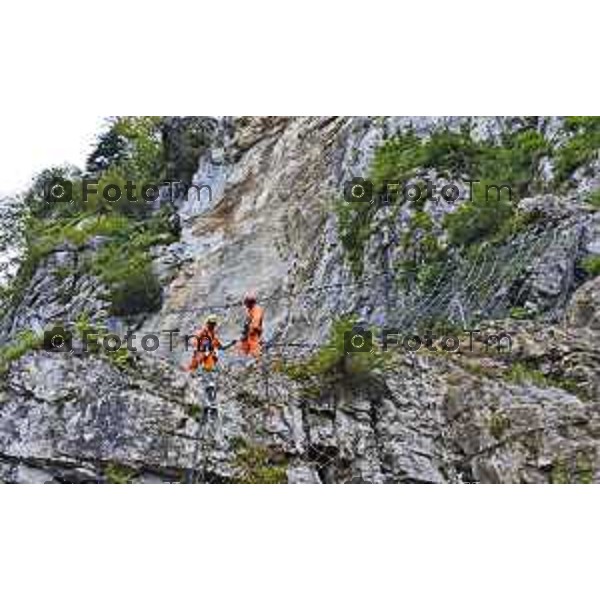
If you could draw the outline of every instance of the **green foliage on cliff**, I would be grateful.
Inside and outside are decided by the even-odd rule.
[[[565,142],[557,149],[554,173],[557,183],[564,183],[572,176],[575,171],[599,157],[600,149],[600,117],[594,116],[586,117],[574,116],[565,118],[565,130],[569,135]]]
[[[43,341],[43,337],[31,331],[22,332],[8,344],[3,346],[0,350],[0,376],[5,375],[12,363],[16,361],[29,352],[41,347]]]
[[[161,130],[163,118],[155,116],[137,116],[135,117],[116,117],[109,120],[107,129],[98,136],[97,145],[88,158],[87,165],[88,171],[95,173],[104,173],[110,171],[137,182],[151,182],[156,183],[164,176],[165,164],[165,156]]]
[[[117,316],[125,316],[145,312],[151,312],[160,308],[161,300],[161,286],[153,271],[150,256],[145,250],[139,250],[117,241],[100,250],[96,258],[91,264],[91,270],[100,277],[109,289],[108,299],[111,301],[112,313]]]
[[[386,141],[376,150],[369,175],[374,187],[373,203],[339,201],[338,208],[340,236],[348,260],[355,274],[360,275],[365,247],[374,232],[373,225],[374,217],[391,183],[398,184],[400,192],[391,196],[394,208],[389,217],[394,228],[399,209],[407,200],[401,191],[407,183],[427,178],[426,172],[431,169],[453,182],[463,183],[470,193],[470,199],[445,217],[443,224],[450,246],[466,247],[512,231],[511,220],[515,218],[515,207],[519,199],[536,191],[539,164],[542,158],[551,154],[552,150],[544,136],[531,127],[504,134],[499,142],[476,140],[467,127],[459,131],[436,130],[429,137],[421,138],[411,131],[398,135]],[[434,260],[439,250],[438,244],[430,244]],[[439,202],[447,202],[439,197],[440,190],[435,190]],[[423,207],[422,200],[414,206],[418,210]]]
[[[345,252],[345,257],[354,275],[358,277],[362,274],[363,268],[363,257],[365,248],[371,236],[371,222],[376,211],[376,204],[359,203],[353,204],[342,199],[335,203],[338,221],[339,235],[340,240]]]
[[[491,434],[494,438],[498,440],[502,438],[505,433],[510,427],[510,420],[508,416],[504,414],[500,413],[493,413],[490,418],[489,423],[489,430]]]
[[[72,168],[57,168],[44,170],[36,179],[25,197],[32,212],[26,232],[28,247],[27,256],[18,279],[25,286],[42,259],[66,242],[81,250],[83,259],[77,269],[83,268],[98,276],[108,289],[113,313],[121,316],[156,310],[161,303],[161,286],[152,269],[151,250],[153,246],[172,243],[179,235],[173,220],[174,210],[170,205],[157,210],[156,203],[149,202],[142,196],[143,186],[160,183],[160,178],[164,173],[164,151],[161,132],[162,119],[158,117],[121,117],[111,120],[109,129],[99,137],[98,145],[88,160],[88,168],[92,171],[87,186],[88,193],[84,194],[84,174]],[[71,196],[71,202],[47,202],[47,195],[52,182],[65,178],[69,183],[67,189]],[[96,245],[96,251],[89,248],[92,239]],[[149,189],[148,198],[152,197],[153,191]]]
[[[553,461],[552,468],[550,476],[550,482],[553,484],[566,484],[570,483],[570,477],[568,469],[566,462],[563,458],[559,457]]]
[[[276,484],[287,483],[287,462],[283,457],[279,457],[268,448],[260,445],[250,443],[242,438],[237,438],[234,444],[236,451],[235,465],[238,472],[236,482],[244,484]]]
[[[583,484],[592,484],[594,477],[594,457],[592,453],[587,453],[582,451],[577,454],[576,459],[575,477],[578,483]]]
[[[172,119],[166,118],[162,125],[164,147],[166,160],[165,170],[167,179],[173,181],[180,181],[187,185],[192,185],[194,175],[197,171],[200,157],[210,144],[216,125],[216,120],[206,117],[184,117],[178,119],[175,124]]]
[[[104,475],[108,484],[130,484],[136,473],[133,469],[121,464],[110,462],[104,470]]]
[[[532,361],[517,361],[513,362],[507,370],[503,373],[503,377],[508,381],[518,384],[523,385],[531,384],[539,388],[554,387],[559,388],[583,400],[589,400],[589,392],[586,386],[576,379],[571,376],[566,376],[561,373],[551,373],[547,374],[541,371],[539,367]]]
[[[596,189],[588,195],[585,199],[586,203],[594,208],[599,209],[600,209],[600,189]]]
[[[97,214],[120,213],[130,216],[142,217],[150,212],[151,206],[142,193],[144,187],[158,185],[164,180],[166,164],[161,128],[162,117],[119,117],[109,121],[109,129],[99,136],[97,146],[88,159],[88,172],[84,173],[72,167],[55,167],[42,171],[35,179],[25,198],[34,216],[44,218],[68,218],[83,214]],[[68,187],[67,194],[71,201],[46,202],[51,183],[66,179]],[[116,186],[122,191],[122,199],[116,200]],[[147,198],[152,194],[148,190]]]
[[[585,271],[592,277],[596,277],[600,275],[600,256],[595,255],[593,256],[588,256],[582,261],[582,265]]]
[[[594,477],[594,452],[583,450],[578,452],[574,457],[568,458],[560,456],[553,461],[550,476],[550,483],[555,484],[589,484],[593,483]]]
[[[399,279],[406,285],[413,283],[423,287],[429,286],[439,277],[446,255],[445,249],[441,245],[438,238],[435,234],[434,224],[430,215],[417,205],[406,230],[401,237],[400,243],[404,259],[395,266],[399,274]]]
[[[151,219],[142,222],[128,221],[127,227],[117,232],[106,245],[99,249],[89,262],[89,269],[101,279],[108,288],[113,314],[123,316],[157,310],[161,302],[161,285],[153,271],[150,252],[153,247],[159,245],[166,245],[176,241],[177,237],[168,224],[169,212],[157,214]]]
[[[169,222],[170,210],[164,210],[144,220],[136,220],[121,214],[95,215],[82,215],[69,219],[35,218],[30,221],[27,232],[28,246],[28,257],[22,269],[25,280],[29,279],[42,259],[66,242],[87,252],[78,267],[94,274],[104,283],[109,291],[108,298],[111,302],[113,314],[121,316],[156,310],[161,304],[161,286],[153,271],[150,251],[154,246],[169,244],[177,240],[177,236]],[[100,247],[96,251],[84,250],[93,238],[102,239]]]
[[[347,346],[347,336],[353,332],[357,321],[351,317],[347,317],[336,320],[331,327],[328,341],[318,349],[307,359],[283,366],[283,371],[291,378],[301,382],[307,382],[315,378],[323,382],[333,383],[342,381],[351,382],[367,378],[377,369],[384,365],[385,357],[373,341],[372,351],[362,352],[349,352]]]
[[[472,195],[469,201],[464,203],[455,211],[447,215],[444,223],[448,236],[449,244],[457,246],[468,246],[484,241],[502,232],[511,230],[511,222],[515,217],[515,207],[519,200],[535,191],[537,170],[541,159],[550,153],[550,146],[541,134],[532,130],[526,130],[505,135],[501,145],[479,142],[477,159],[471,166],[472,178],[480,182],[472,185]]]

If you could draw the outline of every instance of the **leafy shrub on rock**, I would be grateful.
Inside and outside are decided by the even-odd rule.
[[[336,321],[332,325],[328,341],[307,359],[284,366],[283,370],[288,376],[299,381],[307,381],[315,378],[326,383],[331,383],[347,381],[351,382],[367,379],[379,368],[384,365],[384,355],[374,346],[371,352],[348,352],[345,345],[346,335],[355,330],[356,320],[347,316]]]
[[[19,359],[30,351],[40,348],[43,340],[41,336],[31,331],[23,331],[12,342],[4,346],[0,350],[0,376],[5,375],[13,362]]]

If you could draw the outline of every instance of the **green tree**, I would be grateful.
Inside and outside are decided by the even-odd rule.
[[[121,135],[111,126],[107,131],[99,135],[97,145],[87,159],[86,166],[87,171],[91,173],[96,173],[104,171],[108,169],[112,166],[118,166],[126,161],[128,156],[127,143],[126,138]]]

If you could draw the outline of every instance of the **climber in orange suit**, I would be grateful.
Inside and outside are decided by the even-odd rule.
[[[261,355],[264,310],[257,304],[257,298],[255,292],[248,292],[244,298],[244,304],[246,312],[246,319],[243,330],[241,339],[238,343],[238,348],[243,355],[250,356],[257,358]]]
[[[210,315],[207,319],[204,326],[192,337],[192,341],[194,349],[192,359],[186,370],[194,372],[201,366],[204,372],[208,372],[213,371],[216,366],[218,359],[218,353],[222,345],[216,334],[217,319],[216,315]]]

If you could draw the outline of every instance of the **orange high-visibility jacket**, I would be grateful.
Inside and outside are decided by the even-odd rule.
[[[263,309],[256,304],[251,308],[246,308],[246,322],[244,330],[245,335],[240,342],[239,347],[242,353],[256,356],[260,356],[264,313]]]
[[[194,351],[191,361],[188,367],[188,371],[195,371],[201,365],[203,370],[210,371],[216,366],[217,360],[217,356],[216,352],[222,345],[215,331],[205,326],[195,334],[192,340]]]

